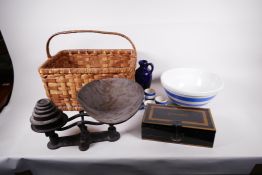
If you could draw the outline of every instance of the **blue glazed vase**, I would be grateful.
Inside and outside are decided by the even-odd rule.
[[[140,60],[139,63],[140,67],[136,70],[135,77],[136,82],[140,84],[143,88],[144,89],[146,89],[150,87],[152,79],[152,73],[154,69],[154,67],[152,63],[148,63],[147,60]]]

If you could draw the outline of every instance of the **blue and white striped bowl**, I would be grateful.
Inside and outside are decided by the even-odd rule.
[[[202,97],[192,97],[183,95],[176,93],[174,93],[165,89],[166,92],[168,96],[172,102],[181,106],[192,107],[199,107],[207,104],[211,99],[215,97],[215,94],[214,96]]]
[[[156,96],[155,99],[156,104],[165,105],[169,104],[168,103],[168,99],[162,96]]]
[[[204,71],[198,69],[188,68],[178,68],[174,69],[171,69],[164,72],[161,76],[161,83],[165,90],[168,96],[173,103],[183,106],[194,107],[199,107],[204,105],[210,102],[210,100],[214,98],[217,94],[217,93],[223,89],[224,84],[220,77],[216,74]]]
[[[154,100],[156,95],[156,94],[155,90],[151,88],[148,88],[144,90],[145,100]]]

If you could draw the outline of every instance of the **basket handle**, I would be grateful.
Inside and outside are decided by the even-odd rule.
[[[129,42],[132,46],[133,50],[134,49],[136,55],[136,50],[135,46],[131,40],[130,38],[129,38],[125,35],[120,33],[114,32],[99,31],[97,30],[70,30],[68,31],[64,31],[53,34],[48,40],[46,44],[46,50],[48,58],[52,58],[52,56],[51,56],[49,47],[51,39],[58,35],[64,34],[79,33],[97,33],[104,34],[113,35],[117,35],[122,37],[129,41]]]

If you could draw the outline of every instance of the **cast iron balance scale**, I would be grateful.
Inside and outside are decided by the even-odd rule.
[[[119,78],[108,78],[110,79],[97,80],[83,86],[78,94],[78,100],[84,110],[73,116],[69,117],[59,109],[48,99],[42,99],[38,100],[33,111],[33,113],[30,119],[32,130],[39,133],[44,133],[50,140],[46,146],[50,149],[55,149],[67,146],[78,146],[81,151],[87,150],[92,143],[107,141],[111,142],[116,141],[120,138],[120,134],[116,130],[114,125],[122,123],[131,118],[138,110],[143,100],[143,90],[141,86],[135,82],[130,80]],[[80,134],[60,137],[56,132],[59,131],[63,131],[76,126],[80,129]],[[102,125],[107,123],[109,126],[107,131],[95,132],[89,132],[86,125]],[[86,115],[94,118],[97,122],[85,120]],[[65,124],[79,118],[80,120],[67,125]]]

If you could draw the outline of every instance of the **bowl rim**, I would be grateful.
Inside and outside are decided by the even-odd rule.
[[[209,72],[201,69],[195,68],[187,68],[181,67],[183,68],[175,68],[169,69],[165,71],[161,74],[160,81],[161,79],[161,85],[162,83],[163,87],[169,91],[180,94],[180,95],[184,95],[189,96],[194,98],[195,97],[204,97],[211,96],[215,95],[224,88],[224,83],[220,76],[212,72]],[[191,92],[184,90],[178,90],[171,87],[164,82],[163,77],[168,73],[173,71],[177,71],[178,70],[186,70],[197,71],[208,74],[211,74],[217,77],[220,83],[218,87],[214,89],[203,92]]]

